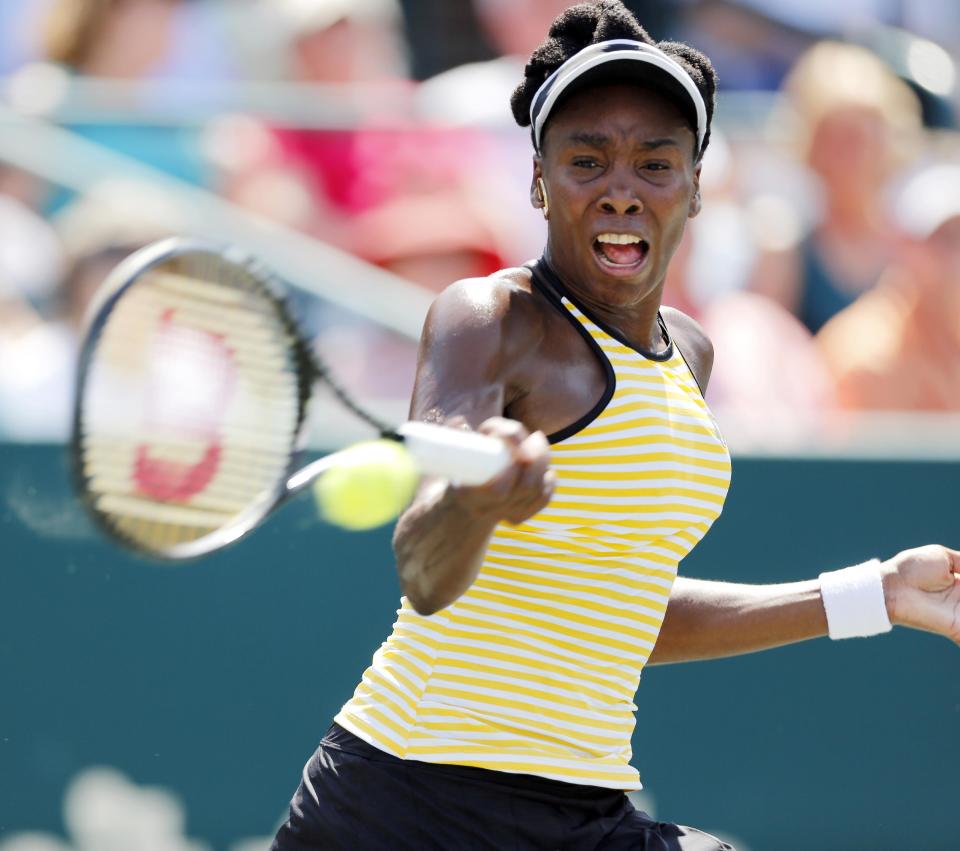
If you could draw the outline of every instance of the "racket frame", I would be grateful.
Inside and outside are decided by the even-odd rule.
[[[355,417],[373,427],[381,437],[405,443],[424,475],[438,476],[463,484],[482,484],[500,473],[511,462],[511,452],[501,440],[480,434],[421,422],[406,422],[395,429],[360,407],[333,376],[308,342],[286,302],[287,287],[261,262],[237,246],[218,244],[193,238],[172,237],[141,249],[117,265],[96,294],[86,315],[86,329],[78,360],[70,452],[75,486],[88,512],[105,534],[140,553],[158,561],[180,561],[201,557],[245,537],[282,503],[304,489],[338,460],[338,452],[300,467],[306,439],[305,423],[310,400],[320,380]],[[110,317],[121,300],[145,273],[179,257],[201,255],[229,263],[245,272],[268,301],[286,334],[296,376],[297,416],[286,466],[274,485],[220,527],[196,539],[159,549],[145,546],[108,522],[107,513],[99,510],[84,465],[81,430],[87,385],[99,341]]]
[[[199,558],[235,542],[253,531],[276,507],[307,485],[310,479],[292,490],[288,485],[298,468],[306,437],[304,426],[309,403],[316,381],[321,378],[329,379],[329,373],[306,343],[302,331],[286,306],[285,289],[280,281],[257,259],[236,246],[183,237],[171,237],[142,248],[123,260],[108,276],[95,295],[85,316],[83,340],[77,363],[71,437],[69,444],[73,484],[88,513],[102,533],[143,555],[160,562],[175,562]],[[275,486],[238,513],[225,525],[195,540],[176,544],[162,550],[146,547],[113,526],[96,504],[98,498],[89,487],[90,479],[84,468],[82,428],[85,393],[97,347],[110,317],[123,297],[145,273],[177,258],[203,254],[235,264],[248,273],[265,295],[288,333],[297,377],[297,419],[287,465]]]

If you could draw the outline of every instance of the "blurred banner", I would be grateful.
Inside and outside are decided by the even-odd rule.
[[[0,707],[0,850],[124,851],[264,851],[310,754],[392,624],[399,593],[386,532],[355,536],[321,525],[308,498],[297,500],[240,546],[200,562],[174,568],[133,559],[98,539],[72,497],[60,449],[0,445],[0,525],[4,541],[0,588],[0,655],[4,697]],[[738,851],[955,849],[956,748],[952,735],[960,720],[957,648],[940,638],[898,629],[886,637],[842,642],[818,641],[736,659],[648,669],[640,686],[633,756],[646,786],[639,803],[662,817],[736,838]],[[960,468],[956,462],[738,460],[724,517],[680,569],[684,575],[749,582],[790,581],[930,540],[957,544],[954,492]],[[26,831],[43,832],[45,844],[15,838]]]

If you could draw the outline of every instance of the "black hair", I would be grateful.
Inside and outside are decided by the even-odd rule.
[[[655,46],[675,60],[687,71],[703,97],[707,115],[707,125],[702,146],[696,158],[702,157],[710,138],[710,128],[715,107],[717,76],[712,64],[704,54],[684,43],[665,41],[656,43],[621,0],[595,0],[572,6],[560,14],[551,24],[547,37],[534,51],[524,69],[524,78],[511,97],[511,108],[515,119],[522,128],[530,125],[530,107],[537,90],[556,69],[579,51],[592,44],[613,39],[630,39]]]

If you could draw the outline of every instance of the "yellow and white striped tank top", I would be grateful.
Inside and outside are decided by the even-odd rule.
[[[492,536],[479,576],[469,590],[451,606],[429,617],[419,616],[404,598],[392,634],[376,653],[355,693],[334,720],[372,745],[401,758],[529,774],[573,783],[628,790],[640,788],[638,771],[630,765],[635,690],[658,635],[679,562],[699,542],[721,511],[730,480],[729,454],[683,357],[671,342],[662,356],[637,352],[587,316],[568,296],[558,296],[543,284],[543,263],[533,269],[539,288],[575,323],[607,368],[608,392],[584,419],[550,439],[558,486],[549,507],[521,525],[500,524]]]

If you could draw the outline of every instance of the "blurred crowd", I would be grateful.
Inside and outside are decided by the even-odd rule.
[[[55,123],[76,138],[133,158],[189,186],[201,187],[244,210],[347,251],[436,293],[457,278],[484,275],[539,255],[545,235],[543,220],[528,204],[531,150],[527,132],[513,125],[507,102],[529,55],[568,0],[5,0],[0,6],[0,107]],[[704,211],[692,223],[670,270],[666,300],[697,317],[712,337],[718,356],[708,396],[724,426],[761,442],[784,442],[826,433],[849,412],[960,412],[960,139],[955,134],[956,52],[960,44],[960,5],[948,0],[764,0],[639,0],[630,4],[655,38],[688,40],[712,57],[722,82],[716,132],[703,169]],[[96,183],[53,162],[50,169],[18,167],[0,135],[0,439],[59,440],[67,434],[78,336],[89,297],[120,257],[160,236],[191,231],[173,191],[123,173]],[[402,400],[410,394],[416,345],[329,304],[305,299],[299,308],[320,349],[358,394]]]

